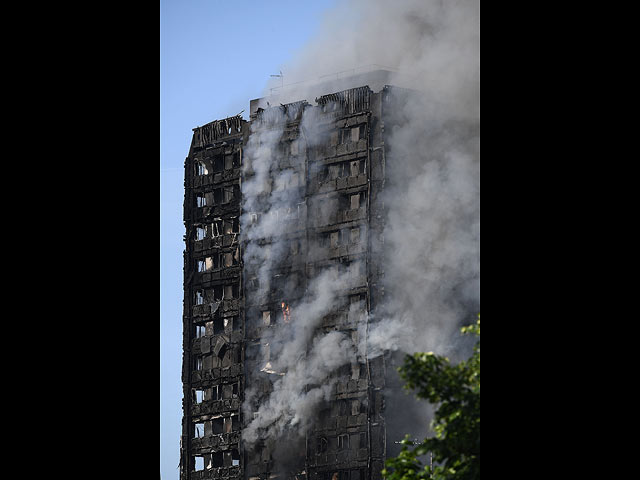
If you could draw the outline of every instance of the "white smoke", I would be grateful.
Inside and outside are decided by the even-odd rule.
[[[326,335],[318,335],[317,329],[324,317],[342,306],[344,299],[339,295],[347,286],[347,279],[332,268],[308,278],[304,298],[287,302],[291,311],[290,318],[286,323],[273,325],[261,335],[261,344],[269,348],[269,360],[262,370],[270,375],[272,386],[270,395],[265,399],[257,386],[245,389],[244,413],[249,422],[243,430],[243,440],[250,445],[261,438],[279,438],[288,428],[303,436],[320,401],[327,400],[335,381],[330,378],[336,367],[349,363],[354,356],[355,346],[352,339],[341,333],[331,332]],[[278,162],[283,158],[282,145],[287,145],[285,126],[291,112],[277,106],[266,112],[262,120],[254,121],[246,149],[245,180],[242,185],[243,211],[241,222],[245,243],[243,260],[249,277],[255,276],[257,288],[249,287],[246,291],[247,304],[262,305],[273,291],[274,274],[288,258],[287,222],[282,219],[286,212],[291,212],[295,228],[298,212],[304,221],[306,205],[295,188],[286,188],[295,176],[292,170],[282,170]],[[302,129],[298,158],[305,155],[308,146],[320,142],[314,125],[303,117],[302,121],[307,127]],[[247,318],[247,323],[255,322],[256,318]]]
[[[244,414],[258,414],[243,432],[243,439],[250,444],[262,435],[272,438],[295,426],[297,432],[303,435],[319,403],[327,399],[333,385],[329,375],[335,368],[352,361],[358,351],[373,357],[391,349],[406,352],[433,350],[449,354],[456,349],[452,339],[461,323],[471,323],[479,309],[479,0],[352,0],[341,3],[326,15],[321,33],[282,69],[288,82],[306,80],[364,65],[384,65],[395,72],[391,82],[422,93],[399,106],[385,132],[387,180],[384,199],[387,211],[383,249],[385,295],[381,308],[372,314],[369,332],[358,335],[361,342],[355,350],[352,339],[338,332],[317,335],[317,328],[324,315],[334,309],[339,302],[340,278],[322,276],[311,280],[305,298],[292,309],[292,324],[274,331],[281,333],[279,355],[273,362],[274,371],[287,373],[274,380],[269,398],[258,406],[252,405],[256,392],[248,389]],[[245,213],[261,209],[273,212],[293,207],[301,200],[274,189],[275,175],[277,154],[276,147],[284,132],[282,128],[252,133],[247,150],[255,177],[242,185]],[[256,240],[276,234],[283,227],[271,213],[253,225],[247,213],[242,217],[242,230],[249,241],[244,254],[245,263],[259,264],[259,289],[268,288],[271,272],[287,249],[277,241],[266,248]],[[300,131],[309,146],[323,141],[306,110]],[[303,84],[287,90],[289,98],[281,102],[313,100],[312,91]]]

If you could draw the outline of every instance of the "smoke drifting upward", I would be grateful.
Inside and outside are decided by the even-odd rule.
[[[244,212],[240,222],[245,244],[243,257],[248,283],[246,294],[247,305],[255,307],[246,313],[247,322],[259,323],[262,312],[255,308],[268,308],[274,294],[282,301],[283,317],[272,325],[271,312],[264,312],[267,320],[262,323],[270,327],[260,334],[260,352],[251,358],[267,376],[254,384],[247,384],[243,409],[248,422],[243,431],[243,441],[250,446],[260,440],[272,441],[286,434],[289,440],[303,438],[312,421],[318,405],[328,399],[335,382],[330,376],[339,367],[349,363],[356,357],[355,349],[358,344],[341,332],[331,332],[319,336],[317,330],[324,317],[344,304],[339,292],[347,288],[346,279],[334,268],[307,274],[306,280],[290,273],[296,262],[294,253],[307,251],[307,258],[314,255],[315,245],[308,245],[298,232],[304,229],[307,207],[303,194],[297,187],[302,181],[301,170],[308,145],[318,145],[323,135],[306,116],[305,103],[284,108],[276,107],[267,109],[252,124],[252,129],[246,149],[245,180],[242,185]],[[304,126],[301,138],[287,131],[286,124],[297,118]],[[299,297],[301,286],[305,295]]]
[[[385,231],[385,306],[375,314],[378,321],[368,340],[368,350],[375,355],[386,349],[407,351],[433,350],[455,354],[455,349],[449,344],[461,323],[472,323],[479,307],[479,0],[352,0],[340,4],[326,15],[319,35],[300,51],[292,63],[281,68],[291,83],[321,77],[333,72],[348,71],[363,65],[382,65],[393,70],[389,83],[421,92],[419,98],[413,96],[410,101],[396,100],[402,105],[390,112],[393,116],[386,130],[387,178],[385,199],[388,215]],[[312,89],[304,83],[285,92],[293,99],[307,98]]]
[[[329,80],[334,72],[347,72],[362,66],[375,65],[393,70],[396,74],[391,84],[419,90],[432,99],[437,99],[456,115],[474,118],[479,117],[479,0],[400,0],[392,2],[385,0],[350,0],[340,3],[326,14],[318,35],[296,55],[290,64],[281,66],[287,84],[306,82],[296,89],[294,84],[289,89],[292,101],[304,98],[312,81]],[[273,80],[263,92],[269,95],[270,88],[279,86]]]
[[[320,34],[298,53],[290,65],[281,66],[288,84],[372,64],[383,65],[395,71],[389,83],[421,92],[407,101],[400,93],[385,125],[386,184],[384,198],[386,217],[382,243],[385,296],[372,315],[369,333],[355,339],[338,332],[315,335],[323,317],[339,305],[344,279],[333,270],[309,279],[305,297],[292,304],[291,323],[285,327],[275,326],[269,365],[273,377],[270,395],[257,404],[258,388],[249,387],[245,402],[245,418],[254,419],[243,432],[243,440],[252,445],[261,433],[271,439],[293,431],[303,436],[319,404],[327,399],[333,385],[328,374],[364,353],[371,359],[389,350],[408,353],[431,350],[456,358],[461,352],[456,340],[460,325],[473,322],[479,309],[479,1],[469,0],[349,0],[327,13]],[[256,266],[257,298],[270,289],[271,274],[289,250],[289,243],[277,239],[266,245],[257,240],[279,233],[281,214],[303,208],[302,199],[274,185],[292,183],[291,175],[277,166],[277,144],[286,133],[277,121],[270,128],[252,132],[246,152],[253,176],[242,185],[245,215],[241,219],[247,242],[243,262]],[[304,100],[313,101],[313,93],[305,83],[285,90],[288,97],[277,100],[283,103]],[[309,144],[322,142],[302,105],[302,125]],[[265,211],[259,221],[249,216],[252,211]],[[426,430],[427,419],[419,427]]]

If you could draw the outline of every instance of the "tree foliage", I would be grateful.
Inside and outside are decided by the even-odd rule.
[[[404,364],[398,369],[402,379],[406,381],[404,388],[415,391],[418,398],[426,400],[438,406],[432,424],[436,437],[427,438],[419,443],[410,442],[408,435],[402,442],[403,446],[399,456],[386,460],[386,467],[381,474],[388,480],[476,480],[480,478],[480,315],[476,324],[461,328],[462,334],[473,334],[478,337],[471,357],[453,366],[447,358],[430,353],[418,353],[406,356]],[[432,455],[434,466],[432,470],[429,464],[423,465],[419,457]]]

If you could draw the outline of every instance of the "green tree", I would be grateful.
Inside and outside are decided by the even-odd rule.
[[[430,353],[418,353],[406,356],[404,364],[398,369],[402,379],[406,381],[404,389],[415,390],[418,398],[427,400],[438,407],[431,425],[436,437],[427,438],[419,443],[410,442],[408,435],[402,442],[403,446],[399,456],[386,460],[386,468],[381,472],[387,480],[476,480],[480,478],[480,315],[476,324],[461,328],[462,334],[474,334],[478,338],[470,358],[453,366],[447,358]],[[419,457],[432,455],[434,467],[423,465]]]

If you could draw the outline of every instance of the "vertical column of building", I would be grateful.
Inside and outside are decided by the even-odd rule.
[[[273,389],[273,383],[286,373],[276,367],[278,355],[285,342],[282,333],[298,313],[293,306],[303,298],[306,286],[305,270],[306,254],[306,148],[300,134],[300,121],[307,102],[302,101],[261,110],[252,118],[253,149],[262,148],[262,154],[254,159],[262,164],[260,168],[268,171],[260,186],[252,192],[251,211],[244,212],[251,224],[248,228],[255,227],[262,233],[251,238],[252,252],[245,262],[246,296],[246,341],[245,376],[252,389],[251,407],[257,410],[259,405],[268,398]],[[291,473],[304,470],[304,445],[260,433],[258,439],[245,447],[247,479],[291,478]],[[255,181],[254,165],[245,170],[244,180],[248,185]]]
[[[376,93],[371,95],[370,110],[368,162],[367,172],[369,180],[369,202],[368,221],[369,225],[368,248],[369,311],[374,313],[372,321],[381,321],[375,314],[384,299],[384,289],[381,280],[384,274],[382,267],[385,221],[386,217],[385,204],[383,197],[386,177],[384,147],[384,124],[382,116],[382,93]],[[371,432],[370,452],[371,460],[371,480],[380,480],[386,457],[386,431],[384,407],[384,393],[386,386],[386,368],[385,355],[369,356],[368,365],[371,380],[369,397],[371,404],[369,420]]]
[[[183,414],[180,479],[240,478],[242,474],[240,447],[241,406],[243,387],[243,330],[244,314],[241,296],[242,264],[239,237],[241,199],[240,192],[243,134],[246,122],[238,116],[212,122],[195,129],[189,155],[185,162],[185,186],[184,219],[186,229],[184,261],[183,364]]]
[[[311,279],[324,269],[338,269],[341,279],[347,279],[347,286],[341,294],[342,298],[334,312],[324,318],[322,328],[326,331],[339,330],[352,337],[355,351],[366,339],[370,294],[369,273],[369,234],[370,167],[369,151],[371,131],[371,91],[365,86],[318,97],[317,129],[324,132],[324,138],[309,161],[308,198],[310,254],[307,267],[308,274]],[[380,372],[369,364],[363,351],[351,363],[335,374],[337,378],[336,389],[331,399],[318,414],[314,428],[307,441],[307,461],[309,478],[313,480],[362,480],[379,477],[375,471],[384,452],[379,450],[384,433],[376,419],[378,405],[374,390],[379,388]]]

